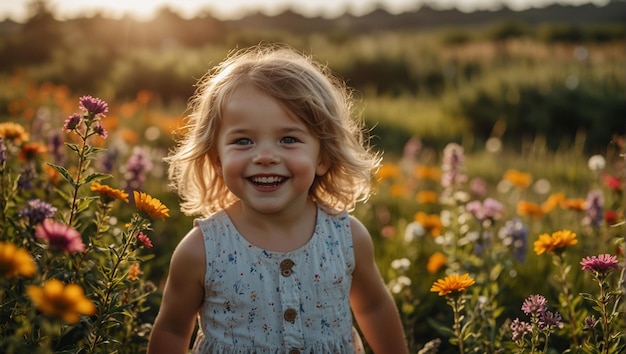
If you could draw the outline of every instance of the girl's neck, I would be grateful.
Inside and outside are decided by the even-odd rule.
[[[301,208],[292,208],[280,214],[263,214],[247,208],[240,202],[235,203],[226,209],[228,215],[239,232],[247,241],[256,246],[270,251],[281,252],[286,252],[294,250],[306,244],[314,234],[317,217],[317,205],[309,199],[306,204]]]

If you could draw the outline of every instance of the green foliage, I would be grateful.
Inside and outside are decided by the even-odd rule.
[[[75,115],[76,123],[66,123],[65,130],[77,137],[78,143],[65,143],[71,157],[66,158],[61,144],[51,145],[55,163],[45,162],[45,151],[40,142],[28,141],[29,134],[19,125],[12,123],[0,123],[0,204],[3,209],[0,226],[0,350],[5,353],[35,352],[40,353],[97,353],[104,352],[135,353],[144,351],[152,319],[144,316],[151,309],[147,298],[157,288],[141,276],[140,264],[151,259],[142,249],[153,247],[146,233],[152,230],[152,221],[145,211],[158,206],[156,200],[149,204],[135,198],[136,212],[118,206],[118,199],[128,203],[128,194],[122,190],[94,183],[112,178],[111,174],[98,172],[91,164],[106,149],[90,144],[95,135],[107,136],[100,124],[101,116],[107,109],[92,112],[87,109],[83,116]],[[49,127],[51,136],[60,131],[60,127]],[[88,195],[88,187],[97,195]],[[90,99],[82,97],[81,105]]]

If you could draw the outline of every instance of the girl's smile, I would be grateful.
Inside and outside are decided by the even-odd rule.
[[[283,211],[295,207],[303,207],[307,200],[309,191],[317,175],[323,175],[327,170],[327,165],[320,160],[320,141],[312,135],[305,123],[282,107],[279,102],[251,85],[244,85],[233,93],[225,105],[220,126],[218,148],[219,168],[226,185],[242,202],[244,206],[263,213]]]

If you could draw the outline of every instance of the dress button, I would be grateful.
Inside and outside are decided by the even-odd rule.
[[[281,260],[280,267],[281,271],[281,275],[285,277],[289,277],[293,272],[292,267],[296,264],[290,259],[286,259],[282,261]]]
[[[301,353],[300,350],[296,349],[291,349],[289,352],[289,354],[299,354]]]
[[[288,322],[293,323],[295,320],[297,316],[297,311],[291,307],[284,312],[284,319]]]

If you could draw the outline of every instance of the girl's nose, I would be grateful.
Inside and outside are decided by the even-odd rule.
[[[253,158],[252,163],[265,165],[266,164],[274,164],[279,162],[279,158],[275,151],[273,149],[269,148],[260,148],[256,153]]]

